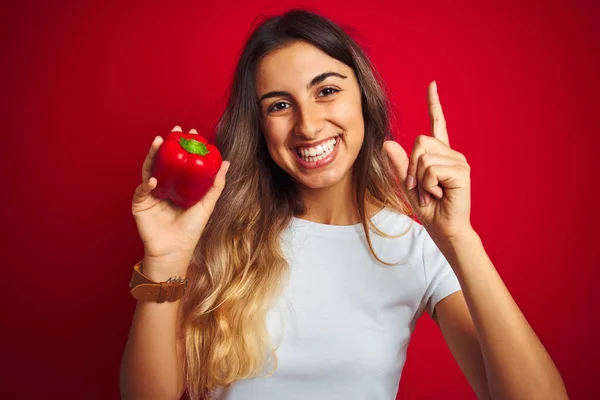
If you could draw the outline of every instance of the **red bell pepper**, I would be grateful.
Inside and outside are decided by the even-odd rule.
[[[205,138],[200,135],[174,131],[169,133],[157,152],[154,162],[152,174],[157,180],[157,186],[151,193],[156,197],[161,199],[170,198],[178,207],[188,208],[200,201],[211,187],[222,162],[221,154],[216,146],[209,144]]]

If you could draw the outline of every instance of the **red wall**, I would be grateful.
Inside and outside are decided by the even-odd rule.
[[[153,138],[177,125],[209,134],[223,108],[226,91],[239,50],[256,14],[278,13],[292,6],[306,5],[360,31],[360,39],[394,93],[400,142],[410,151],[415,135],[429,133],[426,99],[427,82],[436,79],[453,147],[465,154],[472,168],[472,221],[497,269],[560,369],[573,400],[597,398],[599,303],[596,294],[598,271],[597,255],[599,126],[598,119],[600,2],[566,1],[525,5],[501,1],[469,4],[455,1],[399,2],[306,1],[302,3],[280,0],[259,6],[250,1],[130,3],[97,2],[50,5],[29,0],[1,4],[2,86],[1,204],[3,269],[1,398],[118,399],[118,367],[135,304],[127,289],[132,266],[143,254],[130,209],[131,196],[140,179],[141,164]],[[426,315],[419,323],[410,347],[399,393],[401,399],[475,399],[434,323]]]

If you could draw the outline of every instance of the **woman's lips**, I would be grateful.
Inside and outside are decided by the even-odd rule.
[[[336,138],[336,142],[333,151],[329,155],[322,159],[314,162],[309,162],[300,157],[296,149],[291,149],[292,153],[293,153],[295,158],[300,165],[306,169],[313,169],[322,167],[327,165],[331,163],[336,157],[339,151],[339,145],[341,141],[341,135]]]

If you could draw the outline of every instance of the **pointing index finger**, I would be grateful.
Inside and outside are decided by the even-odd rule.
[[[446,123],[437,90],[437,85],[435,80],[428,85],[428,102],[431,125],[432,135],[449,146],[449,139],[446,127]]]

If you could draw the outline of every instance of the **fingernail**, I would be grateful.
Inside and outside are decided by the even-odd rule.
[[[182,132],[182,128],[178,125],[177,125],[171,130],[173,131],[177,131]]]
[[[414,187],[415,183],[415,179],[412,175],[408,175],[407,179],[406,180],[406,187],[409,191],[410,190]]]
[[[188,132],[191,134],[198,134],[198,133],[196,129],[192,129]]]

